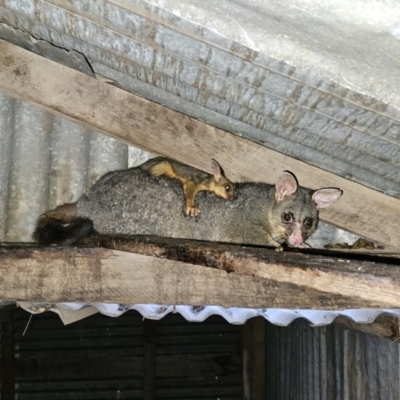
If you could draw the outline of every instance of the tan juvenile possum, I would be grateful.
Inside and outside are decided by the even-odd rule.
[[[195,196],[201,191],[209,191],[214,193],[224,199],[231,200],[234,198],[234,185],[224,174],[223,170],[216,160],[212,159],[211,167],[213,174],[209,174],[205,172],[195,168],[175,161],[164,157],[157,157],[147,161],[139,167],[141,170],[146,171],[152,175],[157,177],[164,176],[179,180],[182,184],[185,198],[185,211],[187,216],[193,217],[197,217],[200,212],[199,208],[195,205]]]
[[[316,191],[298,186],[296,179],[291,173],[285,172],[279,177],[275,185],[250,182],[236,183],[236,196],[232,201],[228,202],[208,192],[198,192],[196,199],[202,211],[207,217],[198,220],[188,219],[181,212],[182,184],[177,180],[160,177],[156,178],[138,168],[108,173],[95,183],[88,196],[82,196],[76,203],[60,206],[40,216],[34,234],[34,239],[44,244],[54,243],[65,244],[74,243],[94,229],[99,233],[110,234],[154,235],[168,237],[272,246],[281,251],[283,245],[294,247],[307,247],[305,241],[315,231],[318,221],[318,209],[330,206],[341,197],[341,190],[334,188],[320,189]]]

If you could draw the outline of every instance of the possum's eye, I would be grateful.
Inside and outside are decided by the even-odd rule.
[[[230,186],[226,185],[228,186],[225,186],[225,190],[226,192],[230,192],[231,189]]]
[[[291,213],[283,213],[282,216],[282,221],[285,223],[289,223],[293,222],[294,218],[293,219],[293,214]]]
[[[308,229],[312,228],[313,224],[313,219],[311,218],[306,218],[303,223],[306,228]]]

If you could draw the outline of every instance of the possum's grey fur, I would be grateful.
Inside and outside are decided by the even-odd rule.
[[[153,178],[135,168],[124,171],[110,173],[98,181],[93,187],[88,197],[84,197],[78,201],[78,216],[86,217],[92,220],[98,233],[119,234],[152,235],[192,239],[263,245],[268,245],[271,240],[272,227],[269,220],[269,216],[275,203],[274,198],[275,186],[263,183],[236,183],[236,200],[226,201],[206,192],[202,192],[197,195],[197,201],[202,214],[198,220],[184,216],[182,205],[183,193],[180,183],[167,178]],[[317,221],[317,210],[310,200],[310,189],[299,188],[296,194],[295,204],[304,204],[303,209]],[[314,232],[316,225],[309,233]],[[280,221],[280,212],[277,216]]]

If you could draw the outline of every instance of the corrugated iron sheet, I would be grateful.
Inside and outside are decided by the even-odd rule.
[[[0,94],[0,157],[1,162],[0,175],[0,241],[30,241],[37,217],[46,210],[63,203],[76,201],[101,176],[108,171],[127,168],[144,162],[150,154],[124,144],[96,132],[91,131],[67,120],[55,116],[28,104]]]
[[[4,0],[4,6],[0,8],[0,21],[64,48],[77,50],[86,56],[95,72],[113,79],[126,89],[222,128],[231,131],[284,153],[393,195],[400,193],[400,122],[399,110],[336,84],[328,80],[295,68],[221,36],[148,3],[139,1],[125,2],[109,0],[94,4],[88,0],[76,0],[65,3],[59,0]]]
[[[341,328],[334,324],[324,327],[315,328],[306,321],[298,319],[285,329],[267,324],[266,334],[267,352],[267,391],[271,399],[288,400],[334,400],[338,399],[359,400],[396,400],[400,397],[399,366],[399,345],[391,341],[354,331]]]

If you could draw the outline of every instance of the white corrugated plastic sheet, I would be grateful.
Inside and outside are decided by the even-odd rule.
[[[350,318],[357,323],[372,323],[380,314],[384,313],[393,316],[400,317],[400,309],[352,309],[339,311],[319,310],[305,310],[273,309],[226,308],[218,306],[203,306],[167,305],[145,304],[127,305],[103,303],[60,303],[56,304],[20,302],[19,305],[27,311],[35,314],[50,310],[59,314],[64,323],[70,323],[98,312],[111,317],[118,317],[129,310],[137,310],[143,317],[148,319],[159,320],[171,313],[179,313],[187,320],[191,322],[202,322],[212,315],[219,315],[232,324],[244,324],[248,319],[259,316],[263,317],[273,324],[283,326],[287,326],[294,320],[298,318],[306,318],[312,325],[319,326],[330,324],[339,316],[345,316]],[[76,316],[72,315],[76,312]]]

